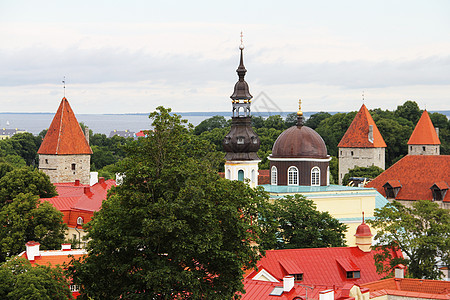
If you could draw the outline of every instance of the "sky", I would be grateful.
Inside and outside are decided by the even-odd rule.
[[[240,34],[243,30],[244,61],[247,71],[246,79],[253,97],[253,111],[296,111],[301,98],[303,111],[356,111],[364,102],[368,108],[394,109],[408,100],[416,101],[423,110],[450,110],[450,0],[364,1],[359,0],[323,1],[195,1],[81,0],[75,1],[27,0],[0,0],[0,112],[55,112],[65,93],[75,113],[149,113],[162,104],[176,112],[201,112],[231,111],[231,95],[237,78],[236,69],[239,63]],[[62,82],[65,76],[65,90]]]

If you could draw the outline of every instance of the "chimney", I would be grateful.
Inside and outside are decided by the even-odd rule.
[[[101,184],[105,183],[105,178],[103,177],[99,177],[99,181],[97,181]]]
[[[283,291],[286,292],[290,292],[291,290],[294,286],[294,276],[290,276],[289,274],[289,276],[285,276],[283,279]]]
[[[98,172],[90,172],[90,184],[91,186],[97,183],[98,181]]]
[[[26,246],[26,254],[29,261],[34,261],[35,259],[35,257],[39,257],[40,255],[40,250],[39,252],[40,245],[38,242],[30,241],[25,244]]]
[[[435,130],[438,137],[439,139],[439,128],[437,127],[435,127]]]
[[[373,134],[373,125],[369,125],[369,129],[368,138],[369,142],[373,143],[374,139]]]
[[[92,193],[90,189],[90,187],[84,187],[84,194],[86,194],[88,196],[92,195]]]
[[[78,179],[76,179],[74,185],[75,186],[80,186],[80,180]]]
[[[85,128],[85,137],[88,145],[90,144],[89,139],[89,129],[86,125]]]
[[[329,289],[329,290],[320,291],[319,294],[319,300],[334,300],[334,291],[333,289]]]
[[[404,278],[405,268],[407,267],[403,266],[405,265],[399,264],[394,267],[395,269],[395,278]]]
[[[61,250],[64,251],[70,251],[71,249],[71,244],[69,243],[64,243],[66,244],[61,244]]]

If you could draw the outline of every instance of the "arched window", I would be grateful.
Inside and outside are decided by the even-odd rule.
[[[255,177],[256,177],[255,174],[256,174],[254,169],[252,169],[251,176],[251,180],[254,184],[255,180],[256,182]]]
[[[277,170],[276,166],[273,166],[271,170],[271,185],[277,185]]]
[[[238,181],[244,181],[244,172],[243,170],[239,170],[238,173]]]
[[[320,186],[320,169],[316,166],[311,169],[311,186]]]
[[[227,179],[230,179],[231,181],[231,170],[229,169],[227,169]]]
[[[298,169],[294,166],[290,166],[288,170],[288,185],[297,185],[299,184]]]
[[[84,221],[82,217],[78,217],[77,220],[77,225],[83,225]]]

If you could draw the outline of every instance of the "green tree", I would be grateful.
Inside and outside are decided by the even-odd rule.
[[[25,160],[27,165],[33,166],[38,163],[37,156],[37,152],[42,142],[41,137],[37,137],[30,133],[19,133],[14,135],[8,140],[13,146],[14,151]]]
[[[276,248],[281,249],[307,248],[328,247],[338,247],[345,246],[345,233],[347,226],[341,223],[327,212],[321,212],[316,209],[316,206],[312,200],[307,199],[303,196],[298,194],[293,196],[287,196],[274,200],[273,206],[268,206],[263,212],[261,219],[266,220],[274,219],[278,221],[278,228],[272,224],[272,229],[266,228],[263,232],[268,238],[263,237],[265,247],[271,246],[272,237],[274,234],[277,238]]]
[[[280,115],[275,115],[267,117],[264,122],[264,127],[268,128],[272,128],[278,130],[282,130],[286,129],[285,123],[283,119]]]
[[[294,112],[287,115],[285,121],[285,128],[289,128],[297,124],[297,113]]]
[[[408,268],[409,276],[416,278],[439,279],[441,275],[440,271],[436,265],[438,259],[446,265],[450,265],[450,211],[440,208],[438,204],[434,202],[421,200],[413,203],[411,207],[407,207],[396,201],[393,202],[380,209],[375,210],[375,218],[367,221],[370,225],[377,229],[377,234],[374,239],[377,241],[376,248],[383,250],[376,258],[377,268],[380,273],[388,271],[392,271],[392,267],[396,265],[399,261],[392,258],[385,249],[399,248],[406,256],[402,263],[406,264]]]
[[[7,300],[32,299],[53,300],[59,300],[73,299],[72,294],[69,288],[70,283],[64,275],[64,271],[59,267],[44,266],[38,265],[33,267],[28,260],[16,257],[0,265],[0,298]]]
[[[216,128],[224,128],[228,126],[227,120],[223,116],[219,116],[217,115],[202,121],[202,122],[195,127],[194,132],[195,135],[199,135],[204,132],[206,131],[210,131]]]
[[[394,114],[398,119],[398,117],[403,118],[410,121],[415,125],[416,125],[422,113],[418,105],[415,101],[408,100],[403,104],[397,107],[396,112],[395,110]]]
[[[338,150],[337,146],[353,120],[357,112],[351,112],[349,113],[337,113],[328,118],[325,119],[320,122],[319,126],[315,129],[323,139],[327,147],[328,153],[333,156],[338,156]]]
[[[81,261],[74,261],[70,271],[76,283],[81,285],[84,296],[99,299],[171,299],[175,298],[208,299],[232,299],[237,291],[243,291],[242,279],[243,269],[253,267],[258,257],[257,248],[250,245],[252,241],[258,242],[259,228],[250,221],[256,220],[256,206],[261,197],[267,197],[261,189],[253,190],[243,182],[221,179],[216,172],[223,155],[214,151],[213,146],[192,134],[192,129],[184,127],[180,116],[170,114],[170,110],[158,106],[158,111],[150,114],[154,129],[147,138],[138,139],[128,147],[128,158],[119,163],[125,175],[123,183],[112,190],[107,201],[103,202],[102,208],[87,225],[89,240],[87,247],[89,256]]]
[[[316,129],[322,121],[332,116],[331,115],[331,114],[327,112],[320,112],[312,115],[306,120],[305,125],[313,129]]]
[[[28,193],[26,194],[20,193],[10,202],[2,207],[0,211],[0,224],[3,224],[0,230],[0,261],[4,261],[8,257],[18,254],[25,249],[25,243],[29,241],[38,241],[43,249],[57,249],[64,240],[64,236],[67,225],[62,222],[62,213],[57,210],[48,202],[40,203],[39,197]]]
[[[10,201],[16,197],[19,193],[30,193],[38,196],[41,198],[50,198],[56,196],[57,194],[55,187],[50,181],[49,177],[45,174],[37,169],[33,169],[30,167],[21,167],[23,168],[15,169],[5,174],[0,180],[0,208],[8,201]]]
[[[344,175],[343,181],[343,185],[348,185],[349,182],[351,177],[363,177],[373,179],[380,175],[384,170],[376,166],[372,166],[368,167],[356,167],[352,169],[350,169],[348,173]]]

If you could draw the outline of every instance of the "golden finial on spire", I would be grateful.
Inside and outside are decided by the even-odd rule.
[[[301,109],[301,99],[299,99],[299,109],[297,113],[298,116],[302,116],[303,114],[302,110]]]

